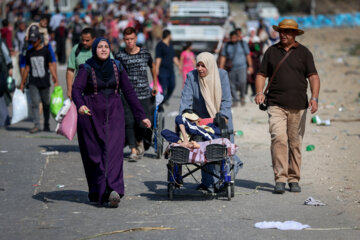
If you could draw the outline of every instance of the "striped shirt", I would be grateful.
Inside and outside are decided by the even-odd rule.
[[[147,76],[147,67],[152,68],[153,61],[150,53],[147,49],[141,48],[139,52],[135,54],[129,54],[124,50],[116,54],[115,58],[121,62],[126,71],[135,91],[137,95],[138,99],[145,99],[151,97],[151,91],[149,86],[149,82]]]

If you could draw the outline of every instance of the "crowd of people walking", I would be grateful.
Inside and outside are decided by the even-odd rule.
[[[257,103],[268,107],[270,130],[272,138],[271,149],[277,193],[283,193],[287,181],[292,192],[300,192],[301,141],[304,134],[306,110],[310,105],[312,113],[316,112],[320,83],[312,56],[309,50],[295,41],[295,37],[304,33],[293,20],[288,20],[271,29],[260,22],[258,27],[245,29],[237,28],[230,32],[228,41],[223,44],[218,62],[212,53],[204,52],[196,56],[192,51],[192,44],[187,42],[178,58],[172,43],[171,32],[163,28],[167,20],[164,9],[156,5],[146,8],[143,0],[135,4],[124,1],[117,5],[94,5],[93,11],[82,11],[81,3],[74,8],[73,16],[67,18],[58,10],[51,16],[46,7],[41,11],[40,1],[33,1],[34,5],[30,5],[30,16],[26,16],[23,6],[17,1],[12,1],[7,6],[6,18],[2,22],[0,44],[1,78],[13,77],[14,63],[19,65],[21,77],[20,90],[29,89],[31,97],[34,126],[29,133],[41,132],[39,109],[41,101],[44,118],[43,131],[50,131],[49,118],[50,80],[58,86],[57,64],[67,64],[66,76],[67,96],[75,102],[79,115],[77,128],[79,146],[89,187],[89,201],[99,203],[109,202],[110,207],[116,207],[124,193],[123,170],[123,148],[127,143],[131,150],[129,160],[138,161],[144,154],[144,138],[146,129],[151,127],[152,113],[155,107],[154,98],[161,89],[164,96],[163,105],[168,104],[176,85],[175,64],[182,78],[182,94],[179,113],[191,108],[202,118],[213,118],[219,112],[228,124],[229,129],[233,131],[232,107],[245,106],[249,86],[251,90],[250,96]],[[9,124],[8,106],[12,95],[1,85],[0,98],[0,127]],[[201,188],[210,189],[216,187],[210,175],[203,172]],[[71,40],[72,47],[68,59],[66,55],[66,38]],[[308,77],[313,95],[309,102],[306,95]],[[242,161],[235,155],[235,172],[241,167]],[[151,73],[153,89],[149,88],[148,67]],[[270,79],[267,90],[263,93],[266,77]],[[292,85],[287,83],[288,75],[292,76]],[[301,59],[303,64],[297,64],[296,59]],[[230,137],[233,143],[235,138],[232,133]],[[20,59],[14,62],[12,56]],[[154,47],[154,59],[151,53]],[[287,66],[279,69],[281,64]]]

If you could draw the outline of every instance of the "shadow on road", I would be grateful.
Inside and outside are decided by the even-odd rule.
[[[65,153],[72,152],[78,152],[80,151],[78,145],[40,145],[39,147],[43,148],[47,151],[56,151]]]
[[[150,153],[145,152],[143,156],[143,158],[157,159],[156,154]],[[124,160],[128,160],[131,153],[132,152],[126,151],[128,152],[124,152]]]
[[[236,179],[235,182],[235,186],[243,188],[251,189],[255,190],[256,189],[262,191],[273,192],[274,185],[268,183],[254,182],[256,181],[246,180]]]
[[[183,187],[182,185],[179,189],[177,187],[174,192],[174,197],[172,201],[197,201],[212,200],[219,196],[216,196],[212,194],[206,194],[200,191],[196,190],[196,188],[197,184],[193,183],[185,183]],[[152,193],[144,193],[140,194],[140,195],[149,199],[149,200],[156,201],[160,201],[169,200],[168,195],[167,188],[164,188],[168,183],[164,181],[145,181],[144,184]],[[157,187],[160,186],[160,188]]]
[[[92,206],[96,206],[91,204],[90,203],[88,199],[88,192],[77,190],[62,190],[60,191],[44,192],[40,192],[35,195],[32,196],[33,199],[46,203],[54,203],[54,199],[56,201],[65,201],[77,203],[87,204]]]
[[[22,131],[27,132],[31,129],[30,128],[22,127],[14,127],[10,126],[12,127],[6,127],[7,132],[8,131],[15,132],[19,131],[18,132]]]

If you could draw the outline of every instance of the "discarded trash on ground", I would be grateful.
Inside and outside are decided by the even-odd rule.
[[[64,188],[66,186],[64,185],[58,185],[55,187],[60,188]]]
[[[317,200],[311,197],[309,197],[305,200],[304,204],[306,205],[315,206],[324,206],[327,205],[319,200]]]
[[[318,115],[314,115],[316,116],[312,117],[311,121],[312,123],[316,123],[318,125],[325,126],[329,126],[331,125],[330,120],[330,119],[325,120],[321,120],[319,116]]]
[[[9,151],[3,150],[1,150],[0,153],[7,153]]]
[[[241,130],[239,130],[235,132],[235,136],[243,136],[244,134],[245,133]]]
[[[309,145],[306,147],[306,151],[311,151],[315,150],[315,146],[313,145]]]
[[[311,226],[307,225],[302,225],[304,224],[294,221],[288,221],[282,222],[276,221],[271,221],[269,222],[265,221],[263,222],[259,222],[254,225],[256,228],[263,229],[271,229],[273,228],[281,230],[302,230],[307,228],[311,228]]]
[[[60,153],[57,151],[45,151],[47,152],[43,152],[40,154],[45,155],[57,155]]]

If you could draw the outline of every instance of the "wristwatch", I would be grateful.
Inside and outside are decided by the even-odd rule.
[[[318,104],[318,98],[312,97],[311,100],[313,100],[317,102]]]

